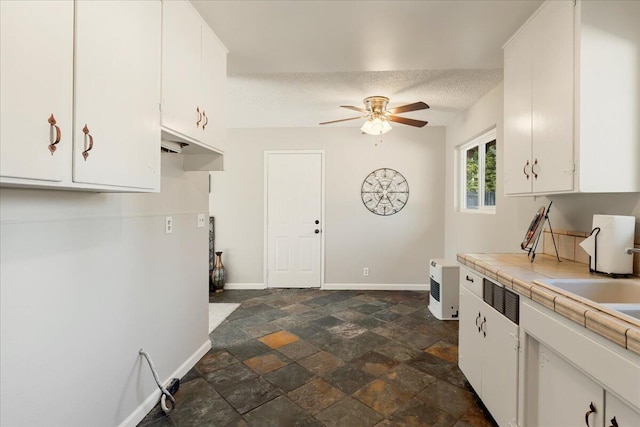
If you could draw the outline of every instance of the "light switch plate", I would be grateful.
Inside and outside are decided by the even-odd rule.
[[[201,228],[205,226],[205,214],[203,213],[199,213],[197,217],[197,228]]]

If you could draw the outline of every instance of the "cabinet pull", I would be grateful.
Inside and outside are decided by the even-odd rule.
[[[537,172],[536,174],[534,167],[538,165],[538,162],[537,157],[534,162],[534,163],[531,168],[532,174],[533,174],[535,179],[537,180],[538,176]]]
[[[526,170],[529,165],[529,160],[527,160],[526,163],[523,168],[523,172],[526,177],[527,180],[529,180],[530,176],[527,172]]]
[[[198,119],[196,123],[196,126],[199,127],[202,120],[202,114],[199,109],[199,106],[197,106],[196,111],[198,114]]]
[[[615,416],[611,419],[611,426],[609,427],[619,427]]]
[[[481,317],[481,313],[479,312],[477,317],[476,318],[475,322],[477,329],[478,327],[478,332],[482,331],[481,330],[479,323],[478,325],[478,321],[479,321]]]
[[[474,283],[474,279],[472,278],[468,275],[466,275],[466,280],[472,283]]]
[[[585,423],[587,427],[589,427],[589,417],[592,413],[596,413],[597,411],[592,401],[589,406],[589,411],[586,412],[585,417]]]
[[[82,153],[82,155],[85,161],[86,161],[89,155],[89,151],[91,151],[93,147],[93,138],[86,124],[85,125],[82,130],[84,134],[84,145],[85,149]],[[88,149],[87,146],[87,139],[88,141]]]
[[[52,113],[48,120],[49,125],[50,123],[50,144],[48,148],[52,155],[52,157],[57,148],[56,145],[60,142],[61,138],[61,129],[57,126],[55,118]]]
[[[207,126],[208,122],[208,116],[207,116],[205,111],[203,109],[203,115],[205,119],[205,121],[202,126],[202,130],[204,131],[206,126]]]
[[[485,328],[486,322],[486,317],[483,317],[483,320],[480,326],[481,326],[481,330],[482,332],[484,337],[486,337],[486,332]]]

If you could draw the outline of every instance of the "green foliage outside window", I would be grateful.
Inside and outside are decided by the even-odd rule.
[[[465,160],[464,164],[465,170],[465,200],[464,207],[474,209],[484,206],[495,206],[496,178],[496,140],[474,146],[465,150]]]
[[[477,194],[478,190],[479,159],[478,153],[479,153],[478,147],[467,150],[466,173],[466,187],[467,193]]]
[[[492,141],[486,145],[485,164],[485,192],[489,193],[496,191],[496,142]]]

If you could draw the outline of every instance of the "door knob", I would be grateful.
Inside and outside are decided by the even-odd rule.
[[[317,234],[321,233],[320,232],[320,230],[319,229],[315,229],[314,233]]]

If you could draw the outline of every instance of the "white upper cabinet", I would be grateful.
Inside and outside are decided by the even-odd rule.
[[[574,83],[574,6],[572,1],[553,1],[547,5],[531,23],[534,39],[531,51],[533,55],[531,84],[532,88],[532,155],[531,159],[532,191],[544,193],[573,191],[574,139],[573,123]]]
[[[574,26],[574,6],[572,1],[554,1],[545,4],[536,14],[505,47],[505,87],[504,91],[505,113],[504,123],[505,183],[505,194],[520,194],[566,192],[573,190],[573,148],[574,144],[573,129],[573,112],[574,92],[573,88]]]
[[[202,141],[206,144],[215,148],[220,151],[224,151],[224,143],[226,136],[225,108],[227,107],[225,100],[225,87],[227,68],[226,58],[227,54],[225,47],[221,44],[213,32],[206,26],[202,27],[202,69],[201,92],[204,97],[202,103],[204,122],[201,127],[202,131]]]
[[[504,49],[504,157],[505,194],[522,194],[531,192],[533,178],[531,173],[532,139],[532,62],[531,48],[533,41],[533,35],[525,28]]]
[[[74,131],[73,180],[77,182],[149,189],[159,188],[160,168],[159,88],[160,82],[161,4],[157,1],[81,1],[76,4],[76,62],[75,101],[76,117]]]
[[[160,183],[160,123],[161,5],[159,1],[88,1],[4,2],[0,3],[2,26],[1,74],[2,108],[0,115],[2,122],[0,183],[4,186],[22,186],[101,191],[158,191]]]
[[[578,43],[579,49],[579,95],[576,106],[579,139],[579,172],[580,191],[597,192],[640,192],[640,1],[595,1],[591,0],[578,3],[578,9],[580,27]]]
[[[198,139],[199,133],[199,124],[202,120],[200,109],[198,102],[200,81],[201,59],[201,28],[200,17],[192,6],[183,1],[163,1],[162,80],[162,126],[190,138]]]
[[[515,195],[584,192],[640,192],[640,123],[640,74],[637,63],[637,53],[640,47],[640,2],[608,1],[558,1],[546,1],[504,47],[504,111],[505,195]]]
[[[163,48],[162,71],[162,126],[164,133],[164,138],[186,144],[185,151],[193,153],[224,152],[224,97],[226,74],[226,59],[227,51],[198,13],[188,1],[163,1]]]
[[[2,182],[13,179],[40,180],[53,183],[62,183],[71,172],[73,68],[73,26],[74,6],[72,1],[31,2],[27,1],[0,1],[0,10],[0,177]]]

